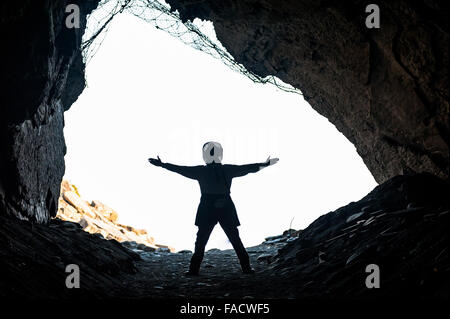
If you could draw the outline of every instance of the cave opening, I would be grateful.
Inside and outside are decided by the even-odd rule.
[[[240,232],[245,246],[257,245],[270,235],[278,234],[289,228],[304,229],[319,216],[364,196],[375,186],[376,182],[351,143],[324,117],[315,112],[301,95],[285,92],[272,85],[255,84],[243,75],[230,69],[219,60],[192,48],[134,16],[125,12],[114,18],[101,45],[86,67],[87,86],[77,100],[65,114],[65,138],[67,146],[65,178],[78,186],[84,199],[100,200],[119,212],[119,222],[143,228],[158,240],[179,250],[193,248],[195,237],[194,217],[200,194],[197,183],[149,165],[146,158],[160,156],[163,161],[181,165],[202,165],[201,147],[205,141],[218,140],[224,147],[224,163],[244,164],[263,161],[269,156],[280,158],[280,163],[268,170],[233,181],[232,194],[241,221]],[[232,248],[220,227],[216,227],[206,248]],[[212,24],[198,21],[205,32],[214,33]],[[170,200],[175,194],[177,201]]]
[[[448,9],[443,1],[380,1],[381,27],[367,29],[365,4],[358,1],[323,1],[227,0],[219,1],[165,0],[181,22],[193,28],[193,18],[211,21],[222,46],[230,53],[218,50],[217,61],[148,26],[125,16],[122,5],[156,5],[160,0],[79,0],[80,27],[69,28],[65,22],[68,7],[77,8],[67,0],[3,2],[0,22],[4,43],[14,44],[1,52],[0,163],[0,297],[27,299],[93,300],[106,298],[137,299],[167,309],[166,297],[179,304],[179,298],[266,299],[291,299],[276,309],[290,304],[294,313],[315,299],[322,305],[328,300],[376,300],[447,299],[449,290],[448,233]],[[147,158],[159,155],[164,161],[187,165],[202,164],[201,146],[208,140],[220,141],[224,147],[224,162],[239,164],[265,160],[268,155],[281,158],[277,165],[234,181],[232,193],[242,224],[240,230],[255,276],[232,250],[208,250],[198,276],[182,276],[192,257],[192,251],[195,212],[200,194],[196,183],[148,164]],[[90,45],[81,38],[86,28],[86,16],[99,5],[114,4],[120,14],[113,21],[102,46]],[[219,227],[208,247],[229,248]],[[181,39],[195,48],[205,38],[197,37],[200,42]],[[265,83],[265,75],[274,86],[253,85],[252,81]],[[63,210],[74,218],[53,218]],[[67,176],[75,185],[62,181],[67,160]],[[305,230],[279,234],[288,227]],[[169,34],[188,36],[183,28]],[[85,89],[85,61],[88,60],[87,85]],[[379,185],[363,198],[375,183],[368,170]],[[113,240],[125,234],[131,241]],[[214,43],[206,42],[207,48],[217,49]],[[287,94],[298,89],[303,95]],[[148,245],[138,241],[147,236]]]

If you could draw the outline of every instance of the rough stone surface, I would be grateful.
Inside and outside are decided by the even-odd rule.
[[[299,296],[323,297],[340,296],[344,298],[355,296],[363,298],[380,298],[417,296],[439,298],[448,298],[450,282],[450,266],[448,256],[448,237],[449,205],[447,197],[449,186],[447,182],[426,174],[409,176],[398,176],[378,186],[364,198],[320,217],[299,234],[299,238],[283,247],[271,263],[274,271],[292,270],[288,276],[292,281],[292,285],[286,293],[296,294],[294,287],[302,287]],[[380,268],[382,289],[367,289],[364,283],[367,276],[366,266],[370,264],[376,264]],[[361,214],[349,220],[349,217]]]
[[[7,297],[38,299],[48,298],[57,299],[83,298],[88,299],[92,298],[120,296],[123,281],[131,281],[136,272],[135,262],[140,259],[139,255],[114,240],[106,240],[96,235],[90,234],[84,231],[79,224],[58,219],[53,219],[46,225],[41,225],[26,221],[21,221],[9,215],[0,214],[0,269],[3,275],[0,280],[0,297]],[[80,289],[67,289],[65,282],[68,275],[65,268],[71,264],[79,265],[80,272]]]
[[[448,48],[449,44],[448,17],[448,8],[445,1],[377,1],[381,14],[381,29],[368,29],[365,25],[367,3],[356,0],[351,1],[273,0],[226,0],[222,1],[168,0],[173,10],[178,10],[183,20],[192,20],[196,17],[213,22],[219,40],[234,57],[248,69],[262,76],[273,75],[301,90],[312,107],[327,118],[352,142],[379,184],[396,175],[412,172],[429,172],[444,178],[448,178],[449,160],[449,135]]]
[[[64,119],[63,113],[84,89],[84,66],[80,53],[80,44],[86,21],[86,15],[96,7],[98,1],[81,1],[48,0],[44,1],[3,1],[0,5],[1,14],[0,27],[1,37],[5,44],[0,53],[0,83],[2,88],[0,92],[0,210],[22,219],[28,219],[45,224],[57,211],[60,184],[65,171],[64,158],[66,150],[63,134]],[[81,28],[67,29],[64,22],[66,17],[65,8],[68,3],[78,4],[81,11]]]

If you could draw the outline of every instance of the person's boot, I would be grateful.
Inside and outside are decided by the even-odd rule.
[[[187,276],[198,276],[199,274],[200,265],[199,260],[195,259],[197,258],[192,258],[189,267],[189,271],[188,271],[184,274]]]
[[[186,272],[185,271],[185,276],[189,276],[190,277],[195,276],[199,276],[199,272],[198,271],[194,271],[190,270]]]
[[[189,267],[189,272],[188,270],[185,274],[185,276],[198,276],[199,274],[199,268],[201,267],[197,267],[195,264],[191,263]]]
[[[189,266],[189,272],[188,270],[185,274],[185,276],[198,276],[200,267],[203,257],[203,253],[194,252],[193,256],[191,258]]]
[[[243,273],[246,274],[254,274],[255,272],[253,268],[251,267],[248,259],[245,259],[241,264],[241,268]]]
[[[255,270],[249,266],[248,267],[242,268],[242,272],[245,274],[254,274],[255,272]]]
[[[238,256],[242,271],[245,274],[253,274],[255,273],[254,269],[250,266],[250,262],[248,254],[245,252],[246,253],[239,256]]]

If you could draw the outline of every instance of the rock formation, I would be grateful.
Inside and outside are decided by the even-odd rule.
[[[155,251],[162,251],[173,252],[175,249],[166,245],[156,244],[154,238],[149,235],[145,229],[137,229],[131,226],[124,225],[117,222],[118,214],[116,211],[99,201],[95,200],[91,202],[84,201],[78,193],[78,189],[67,180],[63,180],[61,187],[61,195],[59,198],[58,212],[56,217],[64,221],[68,221],[78,223],[84,231],[93,234],[99,234],[104,238],[110,240],[115,240],[134,250]]]
[[[101,235],[88,233],[77,223],[70,222],[55,218],[46,225],[42,225],[17,219],[12,216],[0,214],[0,268],[2,275],[0,281],[0,298],[10,297],[31,299],[82,298],[89,299],[95,297],[120,296],[120,289],[125,281],[131,281],[138,271],[135,264],[140,258],[139,254],[125,247],[115,240],[105,240]],[[65,282],[67,276],[66,267],[74,264],[79,267],[81,275],[80,289],[67,289]]]
[[[0,103],[0,211],[11,214],[21,219],[28,219],[41,223],[46,223],[56,214],[60,187],[65,168],[64,157],[66,150],[63,133],[64,119],[63,114],[77,98],[84,88],[84,65],[80,52],[81,39],[86,23],[86,15],[96,8],[98,1],[84,1],[46,0],[44,1],[3,1],[1,5],[0,34],[7,48],[0,52],[0,82],[1,86]],[[70,2],[80,6],[80,28],[65,28],[66,7]]]
[[[299,238],[283,247],[273,259],[271,267],[275,272],[293,270],[288,276],[292,283],[285,293],[302,297],[311,297],[324,298],[331,296],[369,298],[416,298],[417,296],[437,298],[448,298],[449,293],[450,275],[448,244],[449,203],[447,197],[450,189],[448,183],[429,174],[420,174],[409,176],[397,176],[378,186],[360,201],[352,203],[320,217],[299,234]],[[379,267],[381,275],[382,289],[368,289],[364,283],[367,276],[366,267],[372,263]]]
[[[445,1],[377,1],[381,15],[381,29],[368,29],[365,24],[367,3],[358,1],[330,1],[226,0],[222,1],[168,0],[173,10],[178,10],[183,20],[203,19],[213,22],[218,39],[237,61],[260,76],[274,75],[302,91],[305,99],[314,109],[327,118],[352,142],[377,181],[381,183],[396,175],[412,172],[428,172],[444,178],[448,178],[449,162],[449,112],[448,73],[449,65],[448,48],[449,44],[448,9]]]

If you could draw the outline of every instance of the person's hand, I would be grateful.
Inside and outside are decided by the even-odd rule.
[[[270,158],[270,155],[264,163],[264,167],[270,166],[276,164],[279,160],[279,158]]]
[[[158,159],[153,158],[149,158],[148,161],[152,164],[156,166],[162,166],[162,162],[160,158],[159,157],[158,155],[157,158]]]

